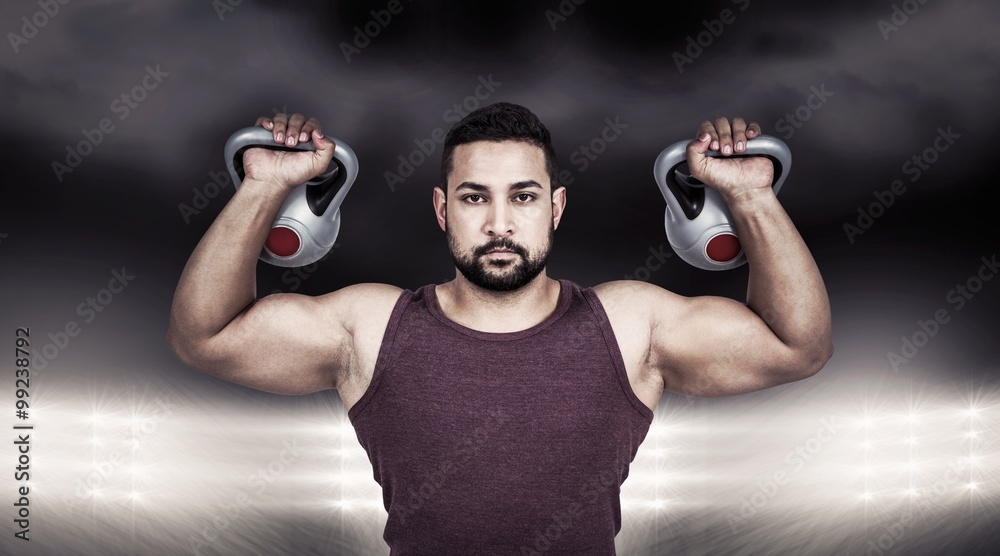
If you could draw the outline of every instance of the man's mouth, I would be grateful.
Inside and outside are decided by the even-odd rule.
[[[519,256],[516,251],[509,249],[502,249],[494,249],[486,252],[484,256],[489,258],[502,259],[508,259]]]

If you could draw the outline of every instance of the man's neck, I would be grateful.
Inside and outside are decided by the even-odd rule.
[[[442,312],[451,320],[466,327],[485,332],[514,332],[529,328],[545,320],[557,308],[561,286],[558,281],[547,277],[544,271],[528,284],[514,291],[499,292],[481,288],[471,283],[460,274],[452,281],[436,286],[435,293]]]

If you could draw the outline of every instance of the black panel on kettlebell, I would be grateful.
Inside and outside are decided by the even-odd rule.
[[[692,177],[686,161],[682,161],[667,172],[666,181],[668,187],[678,202],[687,219],[692,220],[700,214],[704,205],[705,195],[703,187],[695,187],[703,184],[699,181]]]
[[[333,169],[328,177],[318,184],[308,184],[306,191],[306,197],[308,205],[312,213],[318,216],[322,216],[340,188],[345,182],[347,177],[347,173],[342,164],[335,158],[331,162]]]

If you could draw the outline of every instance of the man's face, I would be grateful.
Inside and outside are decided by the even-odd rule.
[[[491,142],[481,141],[457,146],[453,152],[453,169],[448,179],[448,195],[446,204],[439,188],[435,191],[435,201],[439,222],[444,229],[455,265],[465,278],[477,286],[494,291],[510,291],[518,289],[529,283],[544,270],[565,200],[565,188],[560,188],[552,197],[543,149],[518,141]],[[496,249],[507,250],[502,253],[490,253]]]

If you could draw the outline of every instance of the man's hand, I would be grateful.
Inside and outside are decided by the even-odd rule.
[[[295,113],[289,118],[287,114],[279,113],[274,118],[260,117],[255,124],[271,131],[275,142],[290,147],[311,139],[317,147],[316,151],[289,152],[262,148],[250,148],[244,154],[243,161],[246,179],[277,184],[290,188],[300,185],[326,170],[333,156],[335,144],[323,135],[319,121],[315,118],[306,119],[301,113]]]
[[[745,152],[748,141],[760,135],[760,126],[755,122],[751,122],[748,126],[742,118],[734,118],[731,126],[726,117],[720,117],[715,122],[705,121],[699,127],[696,139],[687,146],[687,160],[692,176],[718,191],[728,202],[759,190],[771,188],[774,169],[770,160],[763,156],[732,158],[726,158],[733,154],[740,154]],[[722,152],[723,157],[713,157],[705,154],[709,149]]]

